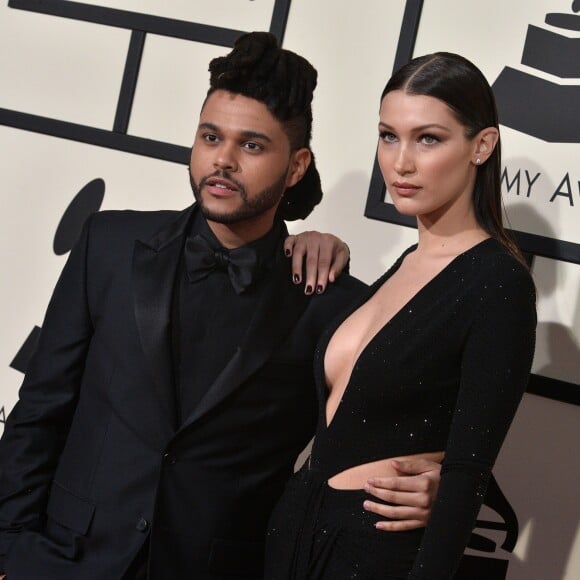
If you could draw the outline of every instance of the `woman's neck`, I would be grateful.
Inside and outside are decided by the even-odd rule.
[[[418,244],[417,253],[427,256],[440,257],[458,255],[482,241],[490,237],[489,233],[484,230],[477,222],[474,215],[466,216],[460,220],[450,220],[445,223],[441,219],[435,223],[418,216]]]

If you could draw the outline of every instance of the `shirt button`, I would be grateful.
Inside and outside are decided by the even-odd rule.
[[[170,464],[175,464],[176,462],[177,461],[175,456],[169,453],[165,453],[164,456],[165,461]]]
[[[136,529],[141,532],[146,532],[149,527],[149,522],[144,518],[140,518],[137,523],[136,525]]]

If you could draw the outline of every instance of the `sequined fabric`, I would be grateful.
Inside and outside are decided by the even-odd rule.
[[[497,241],[489,238],[457,257],[414,296],[375,336],[359,356],[341,401],[330,424],[326,424],[325,406],[327,390],[324,380],[324,354],[331,337],[342,321],[373,295],[398,268],[411,247],[399,259],[350,310],[338,317],[322,337],[315,356],[315,370],[320,408],[317,431],[312,451],[311,467],[325,479],[353,466],[389,457],[445,450],[439,494],[417,556],[408,577],[429,580],[444,580],[452,577],[468,540],[484,496],[490,472],[526,386],[534,351],[536,318],[534,286],[529,272]],[[310,526],[318,530],[320,513],[306,507],[306,518],[315,520]],[[323,572],[309,576],[278,575],[271,578],[324,578]],[[289,530],[286,536],[279,530],[278,537],[292,544],[295,531]],[[297,499],[293,508],[298,514],[301,508]]]
[[[362,490],[337,490],[329,487],[323,473],[305,466],[289,483],[271,518],[266,543],[266,580],[275,580],[284,578],[328,580],[362,580],[375,577],[384,580],[404,580],[416,556],[424,530],[416,530],[400,533],[375,530],[374,524],[384,518],[363,509],[363,502],[371,497]]]

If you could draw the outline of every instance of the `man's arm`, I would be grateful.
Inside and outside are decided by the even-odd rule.
[[[305,269],[305,276],[304,281],[306,294],[323,293],[328,283],[335,281],[348,265],[350,257],[350,252],[346,243],[332,234],[325,234],[314,231],[308,231],[295,235],[289,235],[284,242],[285,255],[292,258],[292,274],[294,283],[298,284],[302,282],[303,269]]]
[[[425,459],[416,459],[403,461],[392,461],[392,465],[400,475],[395,477],[375,477],[370,479],[365,487],[366,491],[377,498],[378,502],[368,500],[364,502],[364,509],[375,513],[389,520],[376,523],[376,528],[385,531],[404,531],[423,527],[427,524],[439,487],[441,464]],[[381,502],[387,502],[393,506]]]
[[[64,445],[76,407],[86,354],[92,333],[92,322],[88,313],[85,266],[88,243],[88,226],[85,226],[80,241],[71,253],[57,284],[49,305],[36,350],[30,361],[17,403],[7,419],[0,445],[0,573],[4,567],[4,560],[12,542],[21,530],[42,525],[49,490],[60,454]]]

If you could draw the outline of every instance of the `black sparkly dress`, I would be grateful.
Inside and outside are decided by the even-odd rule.
[[[460,255],[423,287],[373,338],[359,356],[332,422],[327,426],[325,407],[327,389],[324,379],[324,354],[334,331],[396,271],[411,248],[348,311],[339,316],[321,338],[315,357],[315,369],[320,407],[318,425],[311,456],[306,466],[292,478],[271,517],[267,540],[265,580],[421,579],[444,580],[452,578],[469,538],[481,506],[492,467],[527,384],[534,351],[536,318],[534,284],[528,271],[497,241],[489,238]],[[384,518],[363,511],[364,490],[334,490],[326,482],[332,476],[354,466],[386,458],[445,450],[439,493],[426,529],[404,532],[377,531],[372,524]]]

